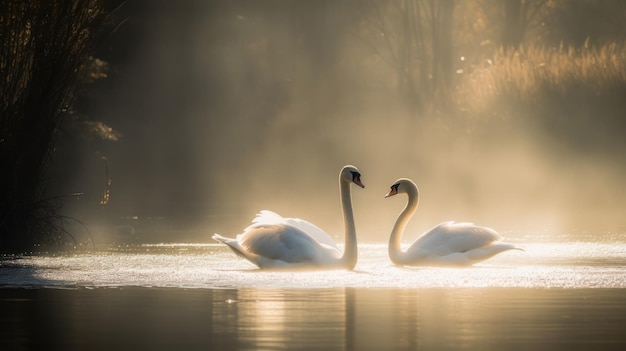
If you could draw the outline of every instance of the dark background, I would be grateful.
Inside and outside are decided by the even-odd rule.
[[[123,5],[115,16],[123,22],[94,55],[108,64],[107,77],[82,87],[76,108],[84,118],[103,122],[121,136],[115,141],[70,132],[71,126],[62,131],[53,161],[50,194],[85,193],[66,202],[62,211],[91,225],[128,225],[128,218],[157,218],[165,223],[177,217],[197,240],[214,231],[228,236],[239,232],[259,209],[271,209],[285,216],[308,219],[330,232],[342,235],[336,175],[343,164],[355,164],[362,172],[366,190],[353,190],[357,227],[365,240],[384,240],[403,201],[382,199],[389,186],[399,177],[411,177],[421,188],[422,202],[412,230],[421,231],[444,220],[472,221],[499,229],[613,230],[622,226],[624,202],[624,105],[587,99],[587,92],[557,100],[543,94],[544,100],[517,105],[503,97],[485,113],[468,112],[456,96],[465,79],[491,59],[502,42],[505,19],[489,1],[454,3],[451,66],[456,70],[447,97],[431,103],[418,91],[407,99],[402,90],[393,52],[381,38],[391,35],[403,2],[333,1],[164,1],[132,0]],[[520,44],[557,50],[561,45],[579,47],[623,42],[623,2],[536,2],[540,13],[528,24]],[[109,202],[100,204],[107,177],[111,180]]]

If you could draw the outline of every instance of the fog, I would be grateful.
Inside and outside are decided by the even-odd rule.
[[[366,189],[351,188],[359,240],[386,240],[396,216],[406,202],[405,197],[383,198],[393,181],[403,176],[413,179],[420,188],[420,207],[406,234],[411,237],[445,220],[469,221],[505,232],[532,231],[565,232],[576,230],[608,231],[623,227],[625,202],[623,143],[591,151],[595,139],[589,144],[580,144],[536,122],[532,115],[514,122],[501,117],[478,123],[468,115],[435,108],[415,109],[398,93],[397,71],[362,32],[362,9],[349,0],[338,6],[334,2],[282,1],[130,1],[120,11],[125,20],[97,54],[111,65],[109,77],[87,88],[95,92],[84,106],[85,112],[122,133],[118,142],[97,141],[80,150],[82,161],[68,168],[62,191],[86,192],[82,199],[66,204],[66,210],[78,218],[91,218],[90,211],[104,212],[96,203],[105,179],[101,156],[107,159],[111,184],[108,211],[111,224],[123,216],[188,218],[196,233],[219,233],[229,236],[239,233],[260,209],[270,209],[284,216],[306,219],[344,240],[337,173],[344,164],[353,164],[360,169]]]

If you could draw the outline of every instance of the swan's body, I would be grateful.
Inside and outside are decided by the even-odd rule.
[[[389,244],[389,255],[392,262],[397,265],[470,265],[487,259],[503,251],[514,249],[522,249],[512,244],[501,241],[502,237],[493,229],[468,223],[443,222],[421,235],[406,251],[401,251],[401,241],[404,230],[408,222],[417,210],[419,193],[416,185],[410,179],[400,178],[391,187],[391,191],[384,197],[388,197],[405,192],[408,196],[408,201],[406,206],[399,215],[391,233]]]
[[[356,233],[352,208],[350,184],[354,183],[363,188],[358,170],[352,166],[346,166],[341,169],[339,180],[341,198],[345,228],[345,246],[343,255],[331,237],[320,228],[306,221],[295,218],[284,218],[273,212],[264,210],[260,212],[248,227],[234,239],[224,237],[215,233],[212,238],[227,245],[239,256],[244,258],[261,268],[286,268],[290,269],[305,268],[320,268],[329,269],[336,268],[353,269],[357,260],[357,248]]]

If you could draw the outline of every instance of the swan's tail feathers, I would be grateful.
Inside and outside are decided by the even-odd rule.
[[[501,251],[498,252],[501,252],[509,250],[516,250],[525,251],[525,249],[519,246],[509,243],[504,242],[500,242],[494,245],[495,246]]]
[[[510,250],[519,250],[524,251],[522,248],[510,243],[502,242],[497,242],[485,248],[484,255],[485,259],[488,258],[492,257],[500,253]]]
[[[220,234],[215,233],[212,235],[212,239],[213,239],[228,246],[237,256],[248,259],[248,258],[244,253],[238,241],[234,239],[225,237],[220,235]]]
[[[473,264],[490,258],[496,255],[505,251],[512,250],[519,250],[524,251],[524,249],[516,245],[504,242],[497,242],[490,245],[477,249],[469,251],[465,254],[468,263]]]
[[[221,243],[227,244],[228,241],[233,239],[231,239],[227,238],[219,234],[215,233],[212,235],[212,239],[213,239]]]

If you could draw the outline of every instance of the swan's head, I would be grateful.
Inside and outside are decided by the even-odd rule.
[[[414,182],[407,178],[400,178],[391,185],[390,190],[384,197],[387,198],[393,196],[397,194],[406,194],[417,191],[417,187]]]
[[[353,183],[362,188],[364,188],[365,187],[361,181],[360,176],[361,178],[361,175],[357,168],[353,166],[347,165],[342,168],[341,175],[340,175],[342,180],[347,182],[349,183]]]

